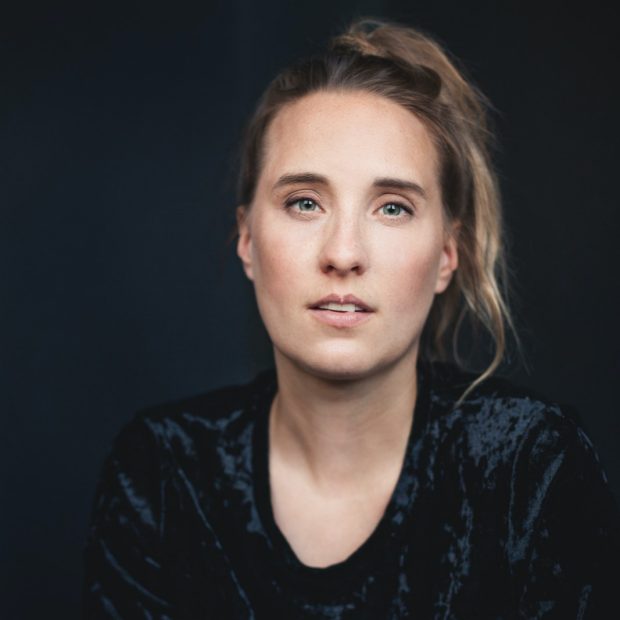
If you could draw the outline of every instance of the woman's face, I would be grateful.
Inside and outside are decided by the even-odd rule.
[[[361,379],[401,364],[415,365],[421,333],[435,295],[445,290],[457,265],[457,248],[444,219],[439,185],[437,153],[429,133],[418,118],[398,104],[378,95],[362,92],[327,92],[312,93],[283,108],[274,118],[265,137],[263,166],[252,205],[238,210],[239,236],[237,249],[246,273],[254,284],[259,311],[273,343],[277,364],[288,363],[320,377],[332,379]]]

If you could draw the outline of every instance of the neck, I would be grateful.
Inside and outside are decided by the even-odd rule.
[[[286,467],[303,472],[317,488],[332,490],[374,487],[384,480],[399,474],[412,423],[417,391],[416,355],[380,373],[358,380],[329,380],[310,374],[276,352],[276,365],[279,389],[272,405],[270,420],[270,433],[271,457]]]

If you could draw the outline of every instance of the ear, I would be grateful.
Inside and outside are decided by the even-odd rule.
[[[445,233],[444,243],[441,254],[436,286],[435,293],[439,294],[445,291],[450,283],[454,272],[458,266],[458,243],[457,241],[460,224],[454,224],[449,231]]]
[[[237,243],[237,254],[241,260],[244,271],[247,277],[253,281],[252,258],[252,241],[249,223],[248,211],[246,206],[237,206],[236,213],[237,226],[239,235]]]

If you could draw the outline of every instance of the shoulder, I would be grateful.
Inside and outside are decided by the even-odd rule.
[[[570,406],[548,399],[534,391],[502,378],[492,378],[475,387],[460,404],[458,399],[476,377],[446,365],[434,365],[431,373],[434,434],[444,446],[444,454],[450,455],[455,468],[481,492],[503,489],[509,499],[511,518],[525,523],[535,507],[556,513],[583,513],[585,519],[596,513],[596,518],[614,531],[618,524],[618,511],[603,467],[577,412]]]
[[[144,408],[135,413],[134,417],[119,431],[114,444],[114,452],[134,450],[141,445],[149,445],[152,450],[169,450],[193,452],[195,444],[200,443],[206,448],[205,442],[216,441],[225,436],[238,435],[247,424],[254,419],[253,414],[263,397],[273,391],[275,382],[275,372],[270,369],[261,372],[249,382],[224,386],[188,397]]]
[[[487,423],[492,421],[496,423],[502,420],[510,421],[512,425],[535,425],[540,422],[545,421],[550,424],[572,428],[581,426],[581,419],[573,406],[550,399],[535,390],[518,384],[504,377],[494,376],[488,378],[472,390],[461,400],[462,395],[477,377],[474,373],[464,371],[452,364],[434,363],[429,365],[432,385],[432,397],[435,403],[448,413],[455,413],[469,423]]]
[[[108,451],[99,474],[93,516],[95,522],[107,519],[106,515],[128,510],[148,516],[147,522],[154,528],[163,508],[165,486],[182,478],[184,483],[200,481],[202,476],[210,476],[228,469],[237,470],[235,460],[248,443],[255,411],[263,396],[273,390],[273,371],[265,371],[247,383],[223,387],[190,397],[139,410],[118,432]]]
[[[533,459],[538,462],[568,457],[598,461],[593,447],[584,429],[579,415],[573,407],[550,399],[533,390],[501,377],[491,377],[476,387],[459,403],[459,398],[477,376],[447,364],[433,364],[431,369],[432,383],[432,398],[441,412],[440,418],[443,423],[460,430],[464,444],[473,457],[512,461],[516,459]]]

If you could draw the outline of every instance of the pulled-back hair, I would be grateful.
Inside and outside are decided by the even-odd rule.
[[[491,163],[489,149],[493,136],[489,129],[486,99],[462,74],[437,42],[413,28],[377,20],[362,19],[356,21],[341,35],[334,38],[325,53],[305,60],[281,72],[266,88],[248,125],[242,146],[238,188],[239,204],[250,207],[261,170],[266,132],[275,115],[286,105],[316,91],[363,91],[380,95],[399,104],[417,116],[429,130],[439,154],[439,181],[445,215],[456,236],[459,254],[459,266],[448,288],[435,298],[423,332],[420,353],[425,359],[461,361],[458,349],[459,335],[464,323],[483,328],[492,338],[494,349],[492,361],[467,391],[493,373],[501,362],[506,348],[506,328],[512,324],[504,293],[506,270],[502,239],[501,207],[497,179]]]

